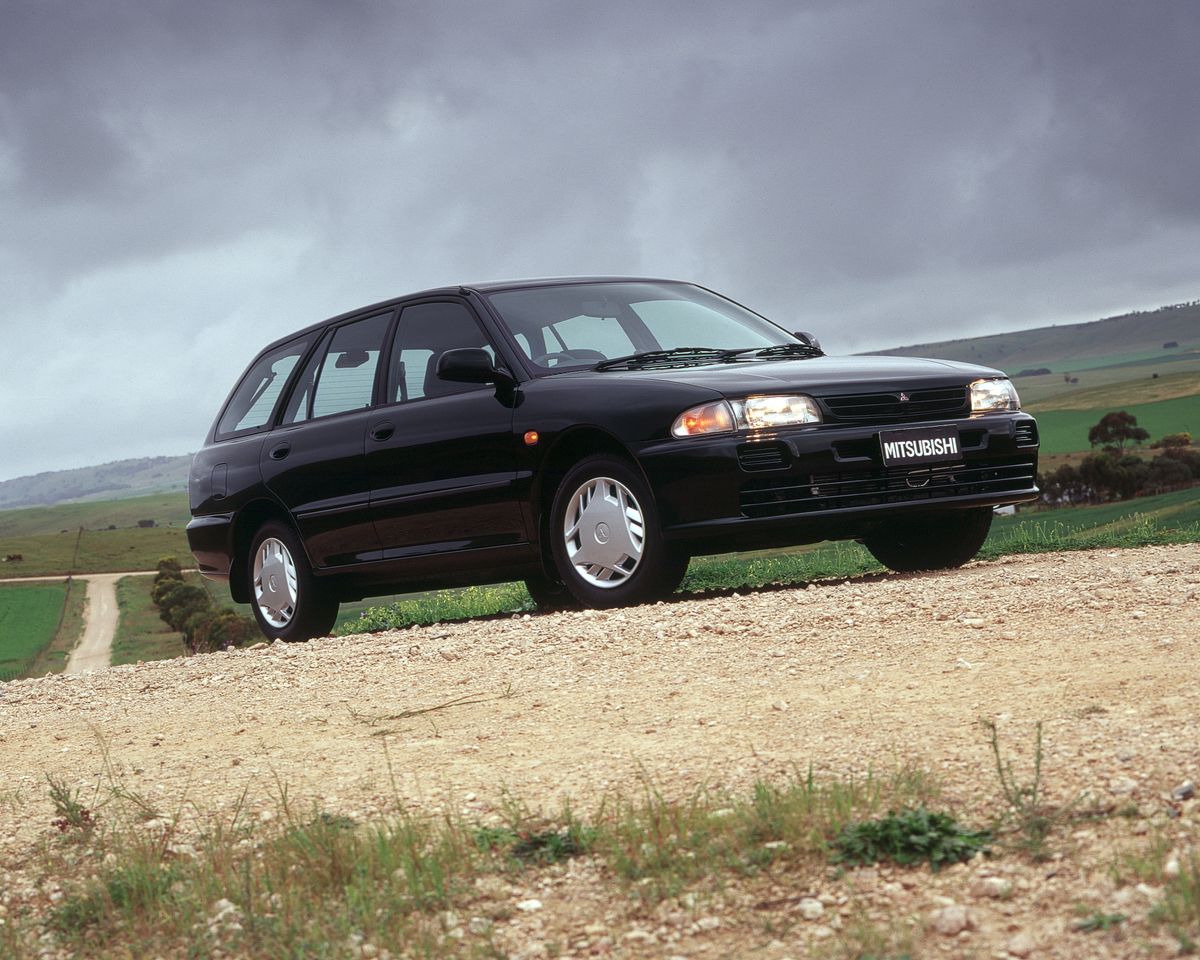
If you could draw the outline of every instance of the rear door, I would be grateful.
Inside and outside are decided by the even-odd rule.
[[[436,377],[437,360],[447,350],[470,346],[495,351],[467,303],[455,300],[438,300],[406,305],[400,314],[390,355],[384,403],[370,416],[366,443],[373,515],[385,560],[454,551],[518,544],[527,540],[524,517],[516,492],[516,448],[512,432],[513,394],[489,385],[454,383]]]
[[[299,377],[285,405],[280,425],[268,437],[261,454],[261,470],[265,484],[291,511],[315,568],[328,568],[380,558],[381,554],[370,507],[370,486],[365,455],[366,431],[374,415],[373,406],[380,370],[380,359],[393,311],[388,311],[344,323],[328,330]]]

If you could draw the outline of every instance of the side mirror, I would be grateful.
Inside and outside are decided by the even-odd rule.
[[[821,350],[820,343],[817,337],[813,333],[802,331],[794,331],[793,335],[803,343],[817,350]]]
[[[441,379],[455,382],[476,383],[494,383],[498,385],[511,385],[514,381],[509,374],[496,368],[489,353],[481,348],[460,348],[446,351],[439,358],[436,369],[437,376]]]

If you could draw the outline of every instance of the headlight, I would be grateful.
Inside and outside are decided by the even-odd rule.
[[[970,385],[971,407],[973,413],[983,413],[1001,411],[1014,411],[1020,409],[1020,401],[1016,390],[1011,381],[1005,378],[973,381]]]
[[[764,429],[821,422],[821,416],[816,404],[810,397],[802,395],[760,396],[732,402],[732,406],[740,429]]]
[[[728,402],[722,400],[691,408],[678,416],[672,425],[671,432],[674,437],[682,437],[733,432],[735,428],[734,416]]]

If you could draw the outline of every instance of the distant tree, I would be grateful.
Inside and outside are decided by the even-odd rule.
[[[194,624],[187,641],[190,651],[201,653],[244,646],[262,638],[261,632],[253,619],[240,615],[232,610],[225,609],[211,611],[202,617]]]
[[[1192,440],[1190,432],[1181,432],[1179,433],[1167,434],[1151,445],[1151,449],[1189,448]]]
[[[1128,441],[1139,445],[1149,439],[1149,434],[1145,429],[1138,427],[1136,417],[1124,411],[1116,411],[1104,415],[1099,422],[1089,430],[1088,439],[1092,447],[1099,446],[1123,450]]]
[[[202,588],[181,583],[176,583],[155,599],[160,611],[160,618],[174,630],[183,632],[188,619],[197,613],[207,611],[211,606],[211,599],[206,591]]]
[[[182,569],[180,564],[175,557],[161,557],[156,566],[157,571],[155,581],[168,578],[182,580]]]

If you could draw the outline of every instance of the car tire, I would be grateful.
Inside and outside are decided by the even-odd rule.
[[[870,535],[863,537],[863,543],[878,561],[896,572],[912,572],[959,567],[975,557],[987,537],[992,521],[992,507],[952,510],[886,522]]]
[[[539,610],[550,611],[567,609],[577,607],[578,603],[561,581],[551,579],[544,575],[535,575],[526,578],[524,584],[534,603]]]
[[[282,523],[272,521],[262,525],[252,540],[246,566],[248,581],[248,593],[255,618],[260,628],[268,638],[291,642],[302,641],[329,634],[336,620],[339,605],[316,580],[302,545],[292,528]]]
[[[550,514],[550,544],[555,567],[567,592],[586,608],[609,608],[651,601],[670,594],[681,583],[689,558],[672,550],[661,535],[654,499],[641,475],[627,462],[611,456],[595,456],[582,460],[567,472],[556,491]]]

